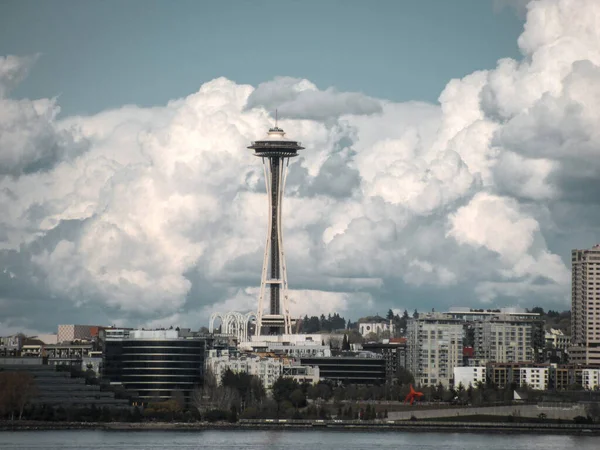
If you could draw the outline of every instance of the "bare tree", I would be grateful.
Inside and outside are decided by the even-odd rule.
[[[21,419],[25,408],[32,398],[36,396],[38,392],[34,378],[31,374],[24,372],[2,372],[0,375],[0,410],[3,415],[10,415],[12,421],[17,412],[19,420]]]

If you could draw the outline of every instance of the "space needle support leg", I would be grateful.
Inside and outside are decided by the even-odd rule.
[[[282,174],[279,189],[280,191],[278,209],[278,236],[279,258],[280,264],[282,297],[284,321],[284,334],[291,334],[291,321],[289,309],[289,303],[287,281],[287,273],[285,259],[285,255],[283,243],[283,236],[281,222],[282,210],[282,206],[284,194],[285,184],[287,176],[287,167],[289,163],[289,157],[282,160],[281,168]]]
[[[265,176],[267,195],[269,206],[268,223],[265,248],[263,262],[263,266],[261,278],[261,284],[259,298],[255,331],[255,336],[260,336],[262,331],[262,317],[264,309],[264,300],[267,282],[268,270],[268,265],[270,249],[272,220],[271,213],[271,172],[269,167],[269,161],[262,158],[264,172]]]

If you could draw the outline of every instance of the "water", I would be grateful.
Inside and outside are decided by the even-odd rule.
[[[197,431],[193,432],[173,431],[40,431],[0,432],[0,449],[44,449],[49,450],[70,449],[253,449],[297,450],[378,449],[435,450],[469,450],[473,449],[498,450],[555,450],[559,449],[596,450],[600,447],[600,438],[594,437],[523,434],[512,434],[422,433],[397,431],[383,432],[313,431],[309,430],[281,431]]]

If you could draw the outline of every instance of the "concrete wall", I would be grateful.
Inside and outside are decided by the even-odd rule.
[[[541,413],[545,414],[548,419],[556,419],[571,420],[577,416],[586,416],[585,406],[580,404],[566,404],[562,405],[525,405],[478,407],[456,408],[430,410],[419,409],[418,406],[409,411],[403,411],[389,412],[387,417],[391,420],[410,420],[412,416],[418,419],[423,419],[445,417],[455,417],[477,415],[497,415],[502,416],[513,415],[523,417],[538,417]]]

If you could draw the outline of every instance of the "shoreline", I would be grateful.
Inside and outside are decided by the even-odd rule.
[[[205,422],[187,423],[157,422],[126,423],[116,422],[43,422],[23,421],[5,422],[0,422],[0,432],[29,431],[87,430],[94,431],[216,431],[221,430],[232,431],[259,430],[304,431],[308,430],[331,431],[345,431],[376,432],[381,431],[475,433],[499,433],[550,434],[600,436],[600,424],[548,424],[532,423],[452,422],[407,421],[391,423],[333,423],[329,422],[295,423],[286,422],[252,423],[209,423]]]

